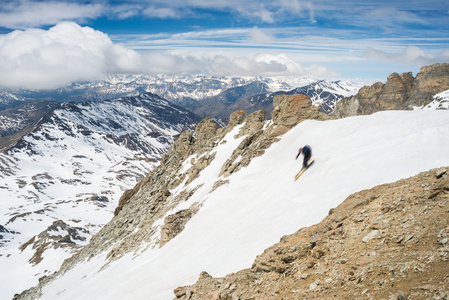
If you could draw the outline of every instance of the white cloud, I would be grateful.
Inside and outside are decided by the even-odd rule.
[[[250,3],[248,4],[244,2],[243,2],[236,4],[235,7],[229,7],[229,9],[234,10],[235,10],[241,15],[248,19],[252,20],[261,21],[265,23],[270,23],[270,24],[275,22],[273,10],[272,12],[269,8],[268,10],[264,5],[256,3]]]
[[[372,48],[366,48],[364,52],[364,56],[369,59],[372,59],[384,61],[390,61],[395,63],[406,64],[412,64],[420,67],[426,65],[443,62],[448,63],[449,61],[449,49],[443,49],[437,54],[426,52],[420,48],[415,46],[407,46],[403,51],[394,53],[390,53]]]
[[[274,39],[274,37],[268,34],[262,30],[256,27],[252,27],[254,28],[250,29],[248,34],[249,36],[249,41],[256,43],[269,43],[273,41]]]
[[[250,57],[238,57],[230,59],[223,56],[216,56],[207,67],[210,74],[219,76],[224,75],[236,75],[234,74],[253,76],[305,76],[307,75],[320,77],[325,76],[336,76],[337,74],[329,70],[323,66],[313,65],[305,67],[289,58],[286,54],[273,55],[269,54],[261,54]]]
[[[289,17],[295,16],[296,18],[301,15],[305,13],[308,13],[309,21],[311,23],[316,23],[315,17],[315,13],[314,11],[315,9],[312,3],[312,2],[307,1],[293,0],[282,0],[281,2],[280,0],[281,7],[279,11],[281,13],[284,15],[291,16]]]
[[[50,1],[19,0],[21,1],[13,1],[4,6],[2,1],[2,9],[0,9],[0,26],[2,27],[15,29],[18,28],[23,28],[38,27],[46,25],[52,25],[64,21],[82,21],[95,18],[103,14],[104,8],[103,4],[81,4],[72,2]]]
[[[0,83],[5,86],[35,88],[52,88],[64,85],[70,82],[80,80],[91,80],[103,78],[108,70],[108,54],[113,44],[105,34],[87,27],[81,27],[75,23],[63,22],[48,30],[33,29],[22,31],[18,30],[5,35],[0,36]]]
[[[421,23],[420,19],[415,14],[408,11],[399,10],[393,7],[381,7],[369,11],[361,16],[367,21],[375,22],[379,22],[379,25],[386,23],[384,22],[391,23],[403,23],[401,22],[410,23]]]
[[[183,17],[183,15],[177,10],[172,8],[166,7],[159,8],[157,7],[153,7],[151,6],[143,10],[143,15],[147,17],[153,17],[165,19],[167,18],[176,19]]]
[[[0,84],[5,87],[43,89],[57,88],[76,81],[91,80],[99,80],[110,74],[128,73],[141,74],[177,74],[184,73],[218,75],[245,75],[260,76],[313,75],[318,76],[331,74],[326,68],[313,65],[305,68],[284,54],[273,55],[265,54],[252,55],[248,54],[244,55],[236,53],[223,55],[215,54],[200,56],[170,52],[154,51],[138,52],[113,43],[107,35],[88,27],[83,27],[71,22],[63,22],[47,30],[35,29],[19,30],[0,36]],[[259,37],[266,37],[262,33]],[[255,33],[260,34],[257,28]]]

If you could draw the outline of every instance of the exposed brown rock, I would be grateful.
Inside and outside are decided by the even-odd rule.
[[[378,82],[370,86],[366,86],[360,89],[357,95],[345,98],[339,101],[333,114],[337,117],[345,117],[359,115],[366,115],[385,110],[408,110],[428,104],[432,101],[432,96],[449,89],[449,64],[434,64],[434,65],[422,67],[420,71],[414,79],[411,73],[404,73],[400,75],[396,73],[391,74],[387,79],[385,84]]]
[[[177,235],[183,230],[185,225],[199,209],[199,208],[195,206],[188,209],[182,210],[172,215],[167,216],[164,221],[165,223],[161,230],[161,234],[160,245],[161,247],[172,239]]]
[[[319,120],[328,120],[334,118],[320,111],[320,106],[313,106],[311,101],[310,96],[300,95],[276,95],[273,100],[273,104],[275,108],[272,112],[272,119],[275,126],[272,131],[273,136],[277,136],[283,134],[291,128],[304,120],[312,119]]]
[[[246,111],[243,110],[240,110],[233,112],[230,116],[229,126],[235,127],[233,126],[243,123],[247,115]]]
[[[195,150],[200,150],[204,148],[208,149],[214,146],[214,140],[216,133],[218,127],[214,120],[208,117],[204,119],[196,126],[195,132],[196,134]]]
[[[39,264],[43,259],[42,255],[47,249],[52,248],[56,249],[61,248],[71,249],[68,251],[74,252],[82,248],[73,241],[75,240],[85,241],[85,237],[79,234],[82,232],[87,233],[86,229],[79,227],[72,227],[61,220],[56,220],[49,227],[20,246],[18,250],[23,251],[28,248],[35,252],[29,261],[33,265]],[[64,233],[64,235],[60,234]]]
[[[200,277],[195,285],[176,288],[175,299],[447,299],[449,293],[449,168],[440,168],[389,184],[383,185],[351,195],[320,223],[310,227],[304,228],[289,236],[284,236],[279,243],[269,248],[256,258],[252,268],[230,274],[223,278]]]

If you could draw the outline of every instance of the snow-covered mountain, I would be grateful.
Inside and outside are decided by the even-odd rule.
[[[333,208],[354,192],[415,175],[422,171],[449,165],[449,110],[392,111],[329,121],[305,120],[281,136],[278,129],[292,121],[285,114],[304,106],[305,97],[295,100],[299,107],[278,106],[275,119],[266,122],[258,113],[248,116],[247,121],[239,124],[239,113],[233,116],[228,127],[218,131],[208,120],[197,126],[195,142],[192,135],[183,134],[164,158],[160,167],[151,174],[125,198],[117,215],[91,241],[81,252],[66,263],[57,275],[42,280],[40,287],[22,295],[24,299],[32,299],[40,295],[44,299],[174,299],[173,290],[177,287],[194,283],[201,272],[205,271],[213,276],[222,276],[251,266],[256,256],[275,243],[284,235],[319,222]],[[312,145],[315,163],[296,183],[293,179],[302,163],[294,159],[300,146],[306,144]]]
[[[336,104],[340,99],[344,97],[348,97],[357,93],[359,89],[364,85],[360,81],[360,83],[352,81],[332,81],[320,80],[305,86],[297,88],[289,92],[288,94],[302,94],[310,96],[313,104],[321,107],[322,111],[329,113],[333,112],[335,108]]]
[[[199,101],[205,98],[217,95],[226,89],[243,85],[256,81],[261,81],[269,84],[271,88],[275,90],[284,89],[291,89],[293,84],[298,84],[298,82],[310,82],[308,78],[296,79],[290,79],[287,83],[287,78],[278,80],[268,78],[256,77],[212,77],[199,75],[193,76],[168,76],[130,75],[110,75],[104,80],[89,82],[75,82],[65,87],[52,90],[30,90],[22,89],[16,90],[4,88],[0,90],[0,104],[4,107],[8,104],[15,105],[19,103],[35,99],[44,99],[62,102],[69,101],[85,101],[83,100],[95,101],[125,96],[134,96],[142,93],[149,92],[156,94],[168,100],[179,104],[186,103],[190,101]]]
[[[114,75],[100,81],[90,82],[76,82],[65,87],[53,90],[18,90],[0,89],[0,109],[11,107],[30,100],[43,99],[60,102],[71,101],[95,101],[126,96],[132,96],[147,92],[156,94],[176,104],[186,107],[197,107],[204,99],[207,106],[208,102],[218,101],[234,103],[243,96],[237,92],[235,99],[230,98],[234,92],[233,89],[250,85],[262,87],[258,89],[247,89],[246,96],[253,96],[266,93],[285,92],[311,84],[319,85],[321,90],[332,93],[345,96],[355,94],[362,85],[362,81],[334,81],[327,81],[309,77],[212,77],[199,75],[193,76],[174,76]],[[319,103],[320,91],[316,90],[315,97]]]
[[[157,165],[161,157],[169,148],[178,134],[197,123],[199,119],[196,115],[155,95],[147,93],[138,96],[93,102],[70,102],[64,103],[40,118],[39,122],[12,147],[0,155],[0,265],[1,299],[9,299],[16,293],[37,283],[39,277],[50,274],[58,269],[63,260],[88,243],[91,236],[110,220],[122,194],[132,187]]]
[[[323,112],[330,113],[334,110],[337,102],[344,97],[356,94],[363,85],[363,82],[347,81],[336,81],[318,80],[306,85],[292,89],[289,85],[284,85],[283,87],[290,87],[286,89],[273,89],[269,84],[257,81],[241,86],[228,89],[215,96],[206,98],[201,101],[185,106],[189,109],[203,117],[210,116],[218,119],[227,120],[232,112],[239,110],[244,110],[250,113],[263,109],[266,111],[268,117],[274,108],[272,104],[274,96],[282,94],[291,95],[300,94],[310,96],[313,104],[320,107]]]

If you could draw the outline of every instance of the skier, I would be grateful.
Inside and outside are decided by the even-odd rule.
[[[305,146],[300,148],[298,154],[297,153],[296,160],[302,153],[304,156],[303,165],[304,166],[302,167],[307,169],[309,165],[308,166],[308,161],[309,161],[312,155],[312,151],[310,146],[306,145]]]

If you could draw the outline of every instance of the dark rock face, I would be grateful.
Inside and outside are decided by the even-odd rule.
[[[273,109],[273,98],[279,95],[305,95],[310,96],[314,105],[319,106],[321,111],[327,113],[331,113],[334,109],[337,102],[344,97],[337,92],[338,89],[345,90],[340,81],[330,82],[324,80],[320,80],[307,85],[290,90],[272,92],[268,92],[268,86],[261,82],[255,82],[242,86],[233,88],[226,90],[214,97],[210,97],[186,107],[201,116],[208,116],[223,120],[228,120],[229,115],[238,110],[244,110],[249,114],[259,110],[266,110],[265,118],[268,119]]]
[[[58,105],[58,103],[44,100],[35,100],[23,104],[17,107],[7,109],[0,112],[0,151],[7,149],[16,143],[21,137],[34,128],[41,118],[42,118]]]
[[[6,243],[10,241],[8,238],[8,236],[10,236],[14,234],[16,234],[16,232],[12,231],[0,224],[0,247],[4,246],[5,244]]]
[[[264,83],[257,81],[241,86],[230,88],[225,90],[217,96],[209,97],[199,102],[194,103],[190,106],[185,106],[197,114],[204,117],[209,116],[221,119],[227,119],[232,112],[238,109],[252,109],[251,113],[256,109],[260,109],[264,107],[257,108],[253,108],[253,103],[248,102],[248,99],[256,95],[264,94],[268,93],[268,86]],[[269,101],[267,105],[271,105],[271,101]]]
[[[449,89],[449,64],[434,64],[434,65],[422,67],[416,77],[412,77],[412,73],[404,73],[400,75],[396,73],[391,74],[387,79],[385,85],[379,82],[372,85],[361,88],[357,95],[345,98],[338,102],[334,114],[338,118],[359,115],[367,115],[378,111],[389,110],[408,110],[431,103],[433,95]]]

